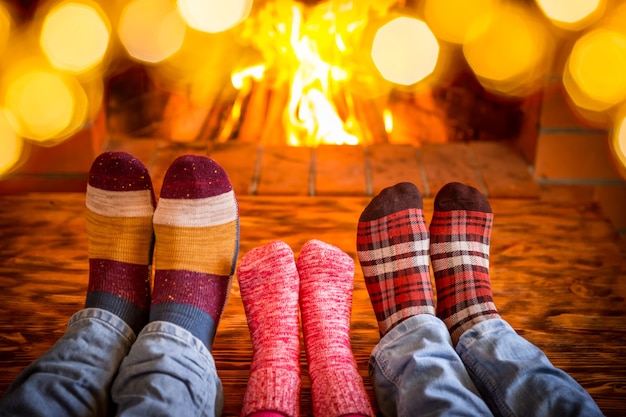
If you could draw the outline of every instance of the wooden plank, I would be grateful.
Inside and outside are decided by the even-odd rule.
[[[257,192],[258,195],[310,195],[311,148],[305,147],[271,146],[263,147],[262,154],[262,159]]]
[[[315,149],[315,195],[344,195],[361,196],[366,195],[366,186],[364,152],[364,148],[360,146],[338,145],[321,145]]]
[[[367,154],[372,180],[372,191],[373,195],[377,194],[383,189],[398,183],[406,181],[414,183],[421,190],[423,190],[422,173],[419,167],[415,147],[408,145],[400,145],[378,144],[367,147]]]
[[[209,156],[225,169],[228,174],[234,190],[238,196],[248,195],[253,187],[258,154],[258,145],[250,143],[237,143],[230,142],[222,144],[216,144],[210,152]]]
[[[422,159],[428,183],[428,188],[431,192],[426,196],[435,196],[440,189],[446,184],[450,182],[460,182],[474,187],[480,190],[483,194],[487,195],[487,191],[477,173],[475,165],[474,156],[469,146],[463,143],[448,143],[446,144],[425,144],[421,146]]]
[[[544,201],[540,199],[491,199],[495,217],[491,249],[491,276],[495,302],[501,314],[519,333],[542,349],[553,363],[572,375],[593,397],[607,416],[621,416],[626,406],[623,388],[626,384],[626,303],[626,258],[621,250],[619,238],[607,220],[600,215],[593,204],[583,204],[579,201]],[[82,307],[88,279],[88,267],[84,212],[84,194],[42,194],[0,197],[0,370],[0,396],[23,368],[50,347],[63,333],[72,314]],[[240,196],[241,231],[239,256],[260,245],[278,239],[290,244],[297,256],[304,242],[316,238],[334,244],[349,254],[356,262],[351,330],[352,349],[368,393],[376,409],[372,385],[366,370],[369,355],[379,339],[377,327],[355,250],[357,219],[370,199],[366,197],[286,197]],[[239,415],[249,373],[252,347],[236,278],[212,350],[225,393],[225,416]],[[311,393],[305,351],[302,343],[301,359],[303,382],[301,397],[301,415],[312,415]],[[433,198],[424,201],[426,219],[432,218]]]
[[[515,152],[509,147],[499,142],[482,141],[470,142],[470,147],[473,151],[479,169],[485,182],[490,197],[517,198],[538,198],[540,194],[539,187],[535,182],[528,169],[528,165],[520,155]]]

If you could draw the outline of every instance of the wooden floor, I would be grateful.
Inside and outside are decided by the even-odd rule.
[[[491,272],[495,302],[504,318],[523,336],[541,348],[555,365],[570,373],[594,398],[607,416],[622,416],[626,407],[626,260],[623,241],[589,199],[575,197],[576,191],[547,189],[536,186],[511,155],[503,156],[498,146],[484,149],[479,158],[475,147],[421,149],[402,159],[394,148],[378,153],[352,149],[340,158],[347,162],[339,165],[336,152],[270,150],[253,147],[247,151],[216,148],[209,153],[228,170],[239,194],[241,225],[240,256],[255,247],[275,239],[285,240],[297,254],[306,240],[317,238],[340,247],[356,260],[356,226],[359,215],[372,196],[383,186],[408,178],[425,190],[425,210],[427,221],[432,215],[433,196],[438,188],[450,179],[473,183],[489,196],[495,215],[491,252]],[[82,307],[87,283],[87,256],[83,193],[31,193],[0,196],[0,387],[0,395],[22,369],[52,345],[62,335],[70,315]],[[239,416],[252,350],[236,279],[219,328],[213,351],[226,394],[225,416]],[[367,389],[375,405],[367,368],[368,357],[378,340],[378,332],[360,268],[356,267],[352,321],[352,347]],[[190,151],[177,146],[155,154],[154,148],[137,144],[133,149],[150,167],[157,190],[167,166],[176,155]],[[303,380],[301,415],[311,415],[310,385],[304,349],[301,354]],[[358,170],[349,180],[346,166]]]

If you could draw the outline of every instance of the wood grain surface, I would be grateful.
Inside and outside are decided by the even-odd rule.
[[[623,415],[626,405],[626,262],[615,230],[591,205],[567,201],[546,201],[539,199],[491,199],[495,215],[491,252],[491,270],[495,302],[504,318],[523,336],[541,348],[555,365],[570,373],[594,398],[607,416]],[[83,306],[88,276],[84,208],[84,196],[79,193],[40,193],[0,197],[0,370],[0,395],[24,367],[49,348],[62,335],[71,315]],[[358,217],[370,198],[364,197],[240,196],[241,227],[240,256],[255,247],[276,239],[285,240],[297,254],[307,240],[317,238],[340,247],[356,260],[356,228]],[[226,394],[225,416],[239,415],[248,376],[252,347],[237,283],[234,279],[231,296],[220,324],[213,351]],[[374,405],[375,401],[367,370],[368,355],[380,339],[358,261],[355,276],[351,336],[353,352]],[[310,391],[304,347],[301,353],[303,380],[300,411],[303,416],[312,414]],[[425,199],[426,220],[432,216],[432,199]]]

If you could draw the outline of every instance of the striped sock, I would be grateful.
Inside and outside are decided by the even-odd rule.
[[[86,197],[86,227],[88,240],[89,280],[85,308],[103,308],[118,316],[128,324],[137,335],[147,321],[150,301],[150,291],[152,252],[154,242],[152,223],[155,201],[151,180],[147,168],[137,159],[129,154],[121,152],[108,152],[97,157],[90,168]]]
[[[373,413],[351,349],[350,338],[350,325],[354,272],[354,260],[336,247],[317,240],[311,240],[304,245],[298,258],[297,266],[301,281],[300,290],[300,303],[305,343],[312,386],[313,415],[332,417],[355,415],[371,416]]]
[[[239,222],[237,201],[226,172],[214,161],[204,156],[186,155],[176,159],[167,170],[153,221],[156,238],[156,268],[150,321],[166,321],[171,322],[187,330],[202,341],[210,348],[216,332],[218,323],[229,295],[239,244]]]
[[[493,216],[489,203],[477,189],[458,183],[450,183],[443,187],[435,198],[435,209],[430,227],[431,239],[430,249],[437,291],[437,315],[446,323],[455,344],[463,333],[477,323],[488,319],[500,317],[493,302],[489,271],[489,252],[490,238]]]
[[[418,314],[435,314],[434,297],[429,270],[429,236],[422,210],[423,205],[421,194],[415,185],[410,183],[400,183],[382,190],[364,210],[359,220],[357,235],[357,253],[381,334],[384,335],[403,320]]]
[[[242,257],[237,273],[242,299],[253,344],[253,355],[250,374],[243,404],[242,416],[261,416],[265,417],[279,413],[284,416],[295,417],[299,415],[299,396],[301,384],[299,359],[300,351],[300,334],[298,313],[299,277],[291,248],[283,242],[275,241],[252,250]]]

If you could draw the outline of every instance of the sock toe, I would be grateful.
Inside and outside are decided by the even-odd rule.
[[[422,196],[419,190],[414,184],[407,182],[402,182],[393,186],[385,188],[375,197],[371,201],[362,213],[359,219],[360,222],[366,222],[381,218],[387,215],[411,208],[422,209],[423,205]]]
[[[442,187],[435,197],[434,208],[437,211],[445,211],[462,210],[483,212],[488,213],[492,213],[491,205],[478,189],[458,182],[451,182]]]

